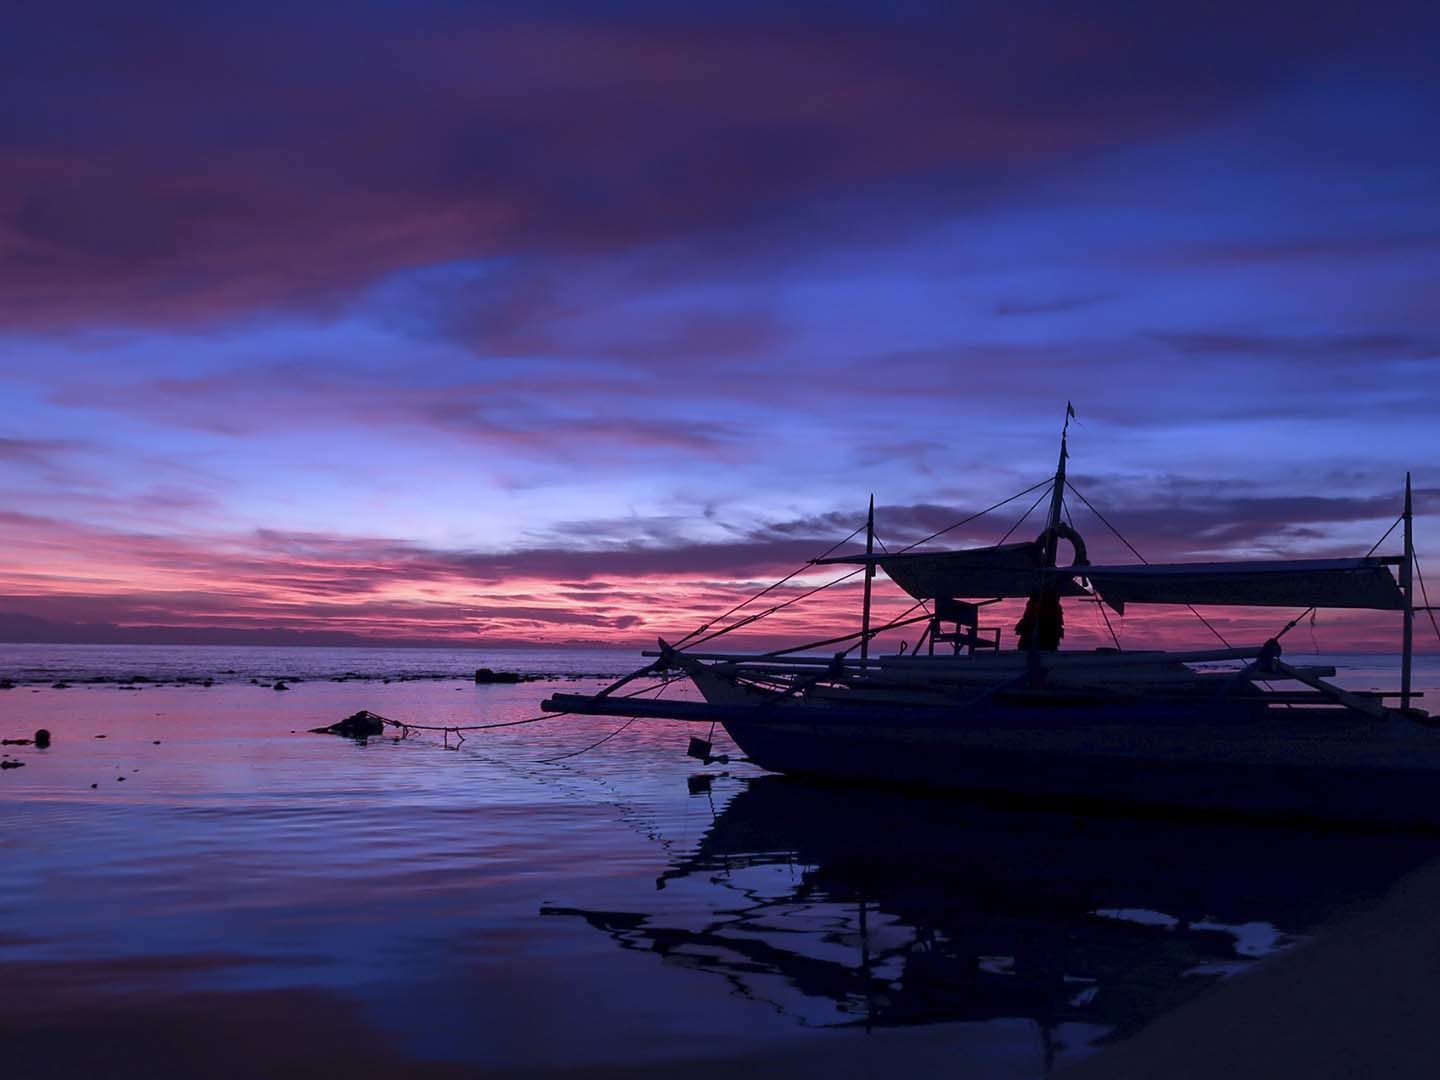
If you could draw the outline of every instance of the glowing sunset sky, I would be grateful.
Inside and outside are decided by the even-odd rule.
[[[1440,28],[1436,5],[900,4],[364,4],[36,4],[10,13],[0,44],[4,168],[0,170],[0,633],[24,619],[198,628],[318,630],[474,642],[642,641],[682,632],[851,531],[874,490],[881,536],[903,544],[1050,473],[1066,399],[1076,402],[1071,478],[1152,558],[1363,553],[1396,515],[1405,469],[1416,471],[1420,552],[1440,592]],[[1392,646],[1396,619],[1321,614],[1320,645]],[[1131,636],[1148,620],[1175,641],[1208,641],[1192,624],[1131,612]],[[994,541],[1028,501],[955,536],[956,543]],[[1290,612],[1216,618],[1272,632]],[[1115,554],[1077,506],[1094,557]]]

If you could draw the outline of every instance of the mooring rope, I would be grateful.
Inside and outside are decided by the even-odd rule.
[[[551,712],[517,720],[473,725],[429,725],[397,720],[371,713],[385,725],[401,729],[401,738],[406,738],[411,731],[426,731],[439,732],[446,736],[454,733],[461,744],[465,741],[463,733],[527,725],[547,720],[574,715],[569,711]],[[661,690],[684,676],[677,675],[617,697],[626,698],[634,697],[656,690]]]

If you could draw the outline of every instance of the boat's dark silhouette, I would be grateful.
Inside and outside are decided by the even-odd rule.
[[[1211,813],[1439,829],[1440,739],[1412,684],[1415,567],[1413,500],[1408,473],[1399,517],[1366,554],[1356,558],[1270,558],[1170,563],[1149,563],[1067,479],[1069,406],[1054,476],[895,551],[878,542],[873,499],[865,523],[820,555],[672,643],[661,637],[649,663],[593,694],[554,694],[540,703],[546,712],[671,720],[720,726],[749,760],[768,772],[1049,800]],[[1397,612],[1401,617],[1400,686],[1396,691],[1342,687],[1332,666],[1294,665],[1283,659],[1282,637],[1321,608]],[[715,651],[714,641],[864,572],[859,625],[843,633],[763,652]],[[1105,611],[1123,614],[1131,604],[1187,607],[1222,647],[1176,650],[1123,646]],[[1263,642],[1233,645],[1196,606],[1299,610]],[[992,546],[930,549],[928,543],[1039,489],[1031,509]],[[1113,647],[1063,650],[1063,598],[1091,601],[1111,631]],[[1079,531],[1066,521],[1068,493],[1129,549],[1133,562],[1094,565]],[[914,603],[879,627],[872,623],[872,584],[880,570]],[[1000,627],[979,625],[988,605],[1026,597],[1015,649],[1002,648]],[[774,591],[813,567],[852,568],[779,601]],[[907,626],[919,630],[920,641],[893,654],[871,655],[872,639]],[[1043,529],[1032,541],[1009,540],[1048,493],[1050,505]],[[643,698],[678,675],[688,679],[700,697]],[[1400,554],[1376,554],[1398,526],[1403,546]],[[837,553],[864,530],[865,552]],[[632,681],[656,676],[663,681],[618,695]],[[1074,549],[1069,566],[1056,561],[1062,538]],[[744,615],[741,610],[768,597],[767,605]]]

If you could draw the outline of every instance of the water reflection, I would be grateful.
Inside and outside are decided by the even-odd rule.
[[[729,981],[732,991],[807,1025],[879,1027],[1023,1017],[1038,1025],[1050,1061],[1056,1032],[1087,1039],[1123,1037],[1222,978],[1298,941],[1344,911],[1374,898],[1438,850],[1435,838],[1178,820],[1147,820],[987,807],[963,800],[825,785],[766,775],[746,783],[725,805],[694,849],[672,860],[658,879],[656,900],[641,912],[546,907],[543,914],[581,918],[626,949],[652,953],[665,963]],[[724,801],[702,777],[691,781],[692,799]]]

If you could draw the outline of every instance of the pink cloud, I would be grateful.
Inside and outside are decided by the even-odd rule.
[[[12,512],[0,513],[0,536],[12,558],[0,572],[0,610],[70,622],[258,630],[339,631],[374,638],[558,642],[582,632],[589,638],[628,643],[681,634],[742,601],[761,584],[802,565],[841,535],[827,516],[803,525],[783,521],[727,543],[696,542],[662,528],[643,541],[622,539],[635,522],[599,522],[571,534],[582,541],[508,551],[444,550],[397,539],[262,530],[241,534],[156,536],[128,533]],[[749,648],[814,639],[852,630],[858,617],[858,578],[812,599],[786,608],[734,640]],[[1371,520],[1382,508],[1362,500],[1245,501],[1233,495],[1224,501],[1242,524],[1224,538],[1243,547],[1279,520]],[[1126,642],[1203,643],[1209,634],[1185,612],[1141,610],[1115,622]],[[1396,620],[1384,615],[1324,613],[1315,638],[1329,648],[1388,647]],[[1219,610],[1211,619],[1231,641],[1250,642],[1273,634],[1292,612]],[[939,507],[881,509],[893,544],[931,532]],[[1181,546],[1172,521],[1140,517],[1133,539],[1159,558],[1175,557]],[[1070,645],[1106,644],[1109,633],[1090,604],[1073,604],[1070,615]],[[831,575],[829,571],[780,587],[754,610],[782,604]],[[912,603],[895,589],[881,587],[876,620],[895,617]],[[1008,629],[1018,616],[1018,603],[1009,602],[988,612],[990,622]]]

